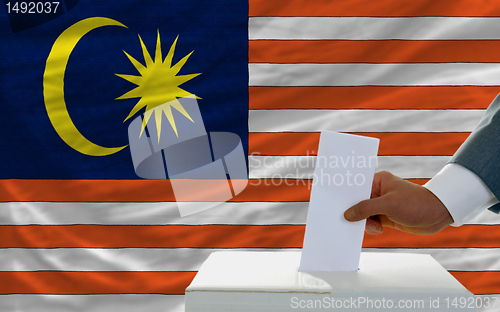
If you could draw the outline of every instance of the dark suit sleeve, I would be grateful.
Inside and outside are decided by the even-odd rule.
[[[486,111],[483,117],[477,127],[449,161],[451,163],[455,163],[461,165],[475,173],[488,187],[499,200],[500,198],[500,95],[497,95]],[[500,213],[500,203],[489,208],[492,212]]]

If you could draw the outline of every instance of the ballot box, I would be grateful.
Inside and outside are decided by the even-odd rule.
[[[241,312],[320,311],[389,311],[393,310],[406,311],[476,311],[474,295],[463,286],[436,261],[430,255],[420,254],[361,252],[358,272],[298,272],[302,252],[294,251],[254,252],[249,251],[223,251],[212,253],[202,266],[185,293],[185,312],[221,312],[225,311]]]

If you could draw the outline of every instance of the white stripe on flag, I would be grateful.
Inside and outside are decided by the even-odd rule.
[[[303,179],[312,179],[314,176],[314,169],[316,156],[261,156],[249,155],[249,172],[250,178]],[[377,171],[387,170],[404,179],[415,178],[431,178],[441,170],[446,164],[451,156],[378,156],[378,164]],[[327,184],[326,179],[330,178],[330,184],[333,177],[328,177],[318,177],[318,184],[323,179]],[[332,160],[327,158],[329,166]]]
[[[145,311],[150,312],[185,312],[183,295],[127,295],[9,295],[0,297],[0,311],[7,311],[38,312],[66,312],[70,311],[89,312],[108,312],[112,311],[129,312]],[[478,312],[497,312],[500,305],[500,295],[496,294],[475,296],[477,304],[483,304],[480,308],[478,306]]]
[[[8,295],[0,296],[0,311],[31,312],[66,312],[70,311],[87,312],[112,312],[116,311],[123,312],[135,312],[139,311],[150,312],[184,312],[184,295],[156,295],[122,294],[120,295]]]
[[[312,64],[308,63],[290,64],[251,63],[249,67],[249,86],[256,86],[466,86],[500,86],[500,64],[496,63],[441,63],[367,64],[363,63],[347,64]]]
[[[284,110],[249,110],[249,132],[308,132],[331,131],[354,132],[469,132],[473,130],[483,115],[485,110],[319,110],[315,109],[307,110]],[[336,100],[332,99],[333,107]]]
[[[194,215],[183,217],[179,216],[175,203],[171,202],[161,203],[52,203],[43,202],[7,203],[0,204],[0,225],[70,225],[74,224],[117,225],[199,225],[216,224],[261,225],[302,225],[306,223],[309,202],[257,202],[229,202]],[[466,224],[500,225],[500,215],[489,212],[484,212]],[[281,180],[254,180],[250,183],[266,184],[270,186],[286,185],[291,186],[300,186],[307,185],[307,181],[297,180]],[[23,219],[17,216],[24,214]]]
[[[224,224],[258,225],[281,224],[305,224],[307,213],[308,202],[228,202],[207,210],[181,218],[175,202],[153,203],[59,203],[37,202],[24,202],[22,203],[0,203],[0,225],[69,225],[74,224],[119,225],[191,225]],[[308,181],[293,180],[289,181],[271,181],[251,180],[250,183],[274,186],[272,185],[284,184],[301,186],[308,185]]]
[[[412,17],[408,18],[402,17],[373,18],[368,17],[251,17],[249,21],[249,40],[265,39],[302,40],[326,40],[331,39],[354,40],[439,40],[500,39],[500,18],[438,17]]]
[[[123,271],[140,272],[152,271],[156,272],[173,271],[198,271],[203,263],[211,253],[223,249],[191,249],[187,248],[171,249],[130,248],[116,249],[91,249],[69,248],[59,248],[55,249],[0,249],[0,271],[64,271],[97,272]],[[367,248],[363,251],[430,254],[447,270],[456,271],[500,271],[500,249],[494,248],[466,248],[436,249],[411,249]],[[237,251],[246,251],[285,252],[299,249],[239,249]],[[16,259],[15,263],[8,260]]]
[[[432,249],[406,249],[402,248],[398,249],[376,248],[363,248],[363,251],[370,252],[410,253],[425,254],[429,254],[445,268],[450,271],[500,271],[500,249],[494,248],[470,248],[464,249],[460,248]]]

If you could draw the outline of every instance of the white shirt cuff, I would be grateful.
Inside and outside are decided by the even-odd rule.
[[[445,166],[438,174],[423,186],[429,190],[438,197],[448,210],[454,221],[453,226],[459,226],[471,220],[480,213],[499,202],[495,196],[479,177],[471,171],[458,164],[450,163]]]

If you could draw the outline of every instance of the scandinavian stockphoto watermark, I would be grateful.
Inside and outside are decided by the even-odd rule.
[[[351,155],[343,156],[329,155],[331,156],[316,156],[308,150],[306,156],[264,156],[259,153],[252,153],[249,158],[250,178],[255,178],[248,183],[251,185],[285,185],[289,186],[296,185],[302,185],[310,187],[315,184],[331,186],[361,186],[370,181],[360,169],[373,168],[377,168],[377,156],[370,156],[356,155],[353,150]],[[313,183],[308,183],[310,179]]]
[[[247,185],[247,170],[246,159],[241,139],[237,134],[228,132],[207,132],[205,128],[196,97],[192,96],[177,99],[158,106],[135,118],[129,125],[129,137],[130,149],[135,172],[139,177],[147,179],[169,179],[180,215],[185,216],[200,212],[219,205],[231,199],[243,191]],[[161,126],[161,121],[165,123],[170,122],[163,112],[170,111],[172,107],[182,109],[189,118],[181,116],[175,120],[175,127]]]

